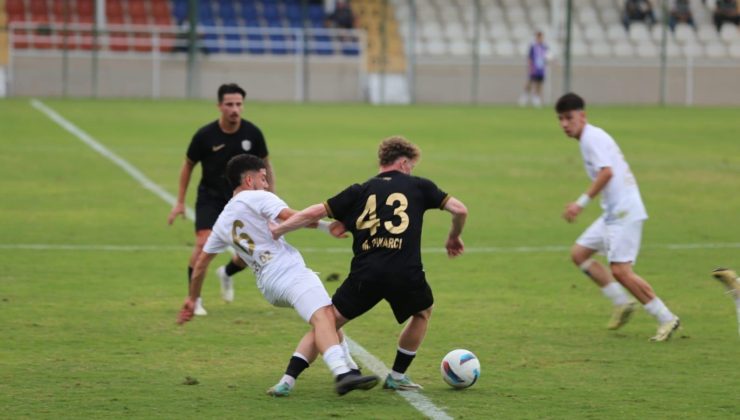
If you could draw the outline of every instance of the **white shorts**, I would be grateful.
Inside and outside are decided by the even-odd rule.
[[[640,248],[643,220],[624,221],[620,220],[613,222],[606,223],[603,216],[589,226],[575,242],[579,245],[597,251],[605,255],[610,263],[621,263],[630,262],[635,265]]]
[[[268,302],[275,306],[282,307],[293,307],[307,323],[316,310],[332,304],[331,298],[316,273],[306,267],[291,267],[273,274],[269,279],[260,279],[265,281],[258,282],[258,287]]]

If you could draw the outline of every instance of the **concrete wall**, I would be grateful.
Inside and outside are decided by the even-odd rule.
[[[93,76],[93,60],[89,54],[70,53],[66,58],[57,51],[46,54],[15,54],[10,64],[9,95],[22,96],[54,96],[87,97],[92,96],[97,85],[97,97],[185,98],[187,94],[187,62],[184,56],[164,55],[155,60],[149,55],[102,55],[97,59],[98,73],[96,85]],[[306,65],[306,79],[302,75],[303,63],[295,57],[281,56],[269,56],[246,59],[225,56],[200,56],[196,66],[196,72],[193,79],[195,96],[210,99],[214,97],[218,86],[226,82],[237,82],[247,90],[250,99],[274,101],[289,101],[300,100],[304,94],[311,101],[340,101],[345,102],[364,101],[364,94],[361,89],[363,76],[359,57],[310,57]]]
[[[301,72],[302,64],[295,56],[200,56],[194,81],[196,97],[212,98],[219,84],[230,81],[238,82],[246,88],[250,99],[273,101],[298,101],[305,94],[307,100],[323,102],[354,102],[367,100],[366,80],[359,57],[309,57],[306,80]],[[473,71],[470,58],[461,59],[417,60],[414,81],[415,102],[420,103],[459,103],[508,104],[516,103],[526,80],[525,65],[522,59],[493,60],[481,61],[476,93],[472,89]],[[577,60],[573,62],[571,90],[581,93],[592,103],[639,104],[657,104],[660,100],[660,67],[658,59],[606,59],[602,60]],[[186,96],[187,64],[184,56],[164,55],[157,61],[146,55],[119,55],[100,57],[97,90],[98,97],[143,97],[182,98]],[[9,94],[19,96],[93,96],[92,59],[87,55],[73,53],[67,58],[68,70],[65,77],[63,56],[56,51],[40,55],[16,53],[11,59],[9,77]],[[740,105],[740,60],[705,60],[689,64],[685,59],[669,61],[666,74],[666,102],[676,105]],[[544,93],[546,103],[552,103],[562,91],[563,78],[561,65],[555,61],[551,66]],[[307,89],[300,88],[305,81]]]
[[[571,90],[582,93],[591,103],[612,104],[656,104],[660,102],[661,76],[659,60],[609,60],[574,61],[572,66]],[[740,61],[705,61],[688,64],[685,60],[670,60],[666,70],[666,103],[684,106],[689,100],[695,105],[740,105]],[[469,103],[475,99],[472,87],[473,69],[471,64],[442,60],[425,60],[417,62],[415,86],[416,103]],[[478,79],[477,99],[478,103],[503,104],[514,104],[521,94],[526,80],[526,68],[522,60],[481,61]],[[543,91],[546,102],[552,104],[563,90],[563,68],[555,62],[550,69]]]

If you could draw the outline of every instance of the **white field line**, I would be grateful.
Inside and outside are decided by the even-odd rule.
[[[453,419],[445,411],[437,407],[425,396],[421,393],[414,391],[398,391],[397,394],[403,397],[410,404],[420,412],[430,419],[441,420]],[[376,358],[360,345],[345,335],[353,356],[362,362],[362,364],[383,380],[390,371],[383,363]]]
[[[85,132],[39,101],[34,99],[30,104],[35,108],[40,111],[91,148],[110,160],[139,182],[142,186],[155,194],[171,205],[175,204],[176,198],[153,182],[135,167],[111,151]],[[444,411],[438,408],[427,398],[421,394],[411,395],[407,392],[399,392],[407,401],[424,415],[434,419],[452,419]],[[383,378],[388,369],[382,362],[355,342],[345,335],[354,352],[358,352],[358,359],[373,372]],[[188,219],[193,220],[194,216],[193,210],[188,208],[185,213]]]
[[[96,251],[129,252],[149,251],[164,252],[192,250],[192,247],[181,245],[139,245],[135,244],[127,245],[101,244],[43,244],[0,243],[0,249],[8,250],[67,251]],[[554,245],[552,246],[529,246],[507,247],[469,247],[465,249],[465,253],[476,254],[546,253],[557,253],[568,252],[570,246]],[[663,250],[696,250],[719,249],[735,249],[740,248],[740,243],[690,243],[686,244],[652,244],[644,245],[642,249]],[[330,247],[326,248],[304,247],[299,250],[303,253],[351,254],[350,247]],[[423,248],[421,252],[425,254],[434,253],[439,254],[447,252],[442,248]]]

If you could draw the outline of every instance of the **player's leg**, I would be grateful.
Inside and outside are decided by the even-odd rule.
[[[533,85],[532,104],[539,109],[542,105],[542,86],[543,76],[539,76],[533,81]]]
[[[396,390],[420,390],[424,388],[420,385],[413,382],[406,373],[410,365],[414,359],[422,343],[426,333],[431,315],[432,309],[431,307],[412,316],[402,331],[399,337],[397,351],[391,371],[385,379],[384,388]]]
[[[527,105],[529,101],[531,89],[532,89],[532,83],[533,83],[529,75],[523,91],[518,101],[519,106],[523,107]]]
[[[226,203],[223,199],[218,198],[199,190],[196,200],[195,211],[195,243],[193,252],[190,259],[188,271],[190,276],[192,273],[192,269],[206,242],[217,219]],[[199,297],[196,303],[194,315],[206,315],[207,313],[203,306],[202,298]]]
[[[195,244],[189,261],[188,270],[188,279],[190,285],[190,279],[192,275],[196,259],[200,254],[211,232],[211,229],[198,229],[195,234]],[[207,312],[203,306],[202,302],[202,298],[199,297],[196,301],[194,315],[201,316],[207,315]],[[203,268],[207,270],[207,266]]]
[[[231,260],[224,266],[220,266],[216,271],[220,281],[221,289],[221,295],[223,300],[228,303],[233,302],[234,298],[234,285],[232,276],[241,271],[247,266],[237,255],[233,255]]]
[[[350,351],[348,342],[345,337],[342,329],[340,327],[337,332],[340,342],[344,352],[345,360],[347,364],[351,371],[361,374],[361,370],[359,366],[353,358]],[[336,317],[336,311],[335,314]]]
[[[310,322],[313,328],[315,346],[318,350],[322,354],[324,361],[331,371],[335,378],[335,390],[339,395],[343,395],[353,390],[357,389],[368,390],[375,386],[378,382],[378,378],[374,375],[368,376],[363,376],[356,371],[352,371],[346,360],[344,348],[341,346],[337,330],[336,320],[333,307],[330,305],[321,308],[315,311],[310,318]]]
[[[728,291],[729,294],[733,295],[736,299],[740,299],[740,278],[735,271],[727,268],[718,268],[712,271],[713,277],[722,283]]]
[[[422,386],[411,381],[406,372],[414,359],[425,337],[432,312],[432,306],[434,301],[431,289],[426,281],[424,272],[421,271],[408,278],[403,278],[394,285],[394,289],[400,284],[404,284],[404,289],[391,291],[386,298],[389,302],[396,318],[399,323],[403,323],[406,319],[410,318],[399,336],[396,354],[392,368],[384,383],[384,388],[398,390],[421,390]]]
[[[735,300],[738,322],[738,332],[740,335],[740,278],[735,271],[727,268],[718,268],[712,271],[712,276],[722,283]]]
[[[631,221],[608,225],[608,257],[612,274],[643,306],[648,313],[655,317],[659,324],[657,334],[650,340],[657,341],[664,341],[669,339],[671,335],[680,325],[679,318],[671,312],[661,299],[656,295],[650,284],[633,271],[633,265],[636,261],[640,246],[643,221]]]
[[[355,389],[370,389],[377,383],[378,378],[374,376],[363,376],[351,371],[346,361],[343,347],[341,346],[337,330],[337,322],[331,300],[317,275],[308,269],[303,268],[290,273],[291,277],[296,280],[285,292],[287,299],[302,318],[308,321],[312,327],[312,331],[304,335],[295,352],[304,356],[305,365],[299,360],[291,359],[297,369],[290,373],[286,371],[286,376],[292,376],[293,380],[301,373],[316,356],[316,350],[322,354],[325,362],[335,377],[335,388],[338,394],[342,395]],[[272,390],[281,385],[283,381],[269,390],[267,394],[276,395]],[[291,380],[284,377],[289,387],[288,392],[292,387]]]
[[[610,272],[600,263],[592,258],[597,251],[604,251],[606,247],[605,238],[608,233],[603,218],[599,218],[583,232],[571,249],[571,258],[575,265],[599,287],[603,295],[612,302],[613,307],[612,314],[607,326],[610,329],[616,329],[626,324],[634,312],[636,305],[621,285],[614,280]]]
[[[277,384],[268,390],[268,395],[279,396],[287,396],[294,386],[296,381],[303,371],[309,367],[315,360],[318,356],[319,352],[315,344],[315,337],[313,328],[303,336],[290,359],[283,376]],[[340,327],[337,332],[340,343],[344,352],[345,361],[352,372],[362,374],[359,367],[351,356],[347,342]]]

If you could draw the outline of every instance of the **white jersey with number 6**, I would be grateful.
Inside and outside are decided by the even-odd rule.
[[[602,191],[602,201],[601,205],[605,213],[605,219],[607,223],[617,220],[643,220],[648,218],[647,213],[642,200],[636,180],[618,145],[610,135],[600,128],[587,124],[584,128],[579,140],[580,148],[583,158],[586,171],[591,180],[595,179],[600,170],[605,167],[611,167],[613,176]]]
[[[229,201],[219,216],[203,249],[206,253],[220,253],[226,250],[227,246],[232,246],[242,260],[246,262],[257,278],[257,286],[264,292],[267,286],[276,282],[280,281],[280,275],[290,267],[305,267],[305,263],[300,253],[282,238],[274,241],[268,227],[268,222],[275,222],[277,217],[282,210],[288,207],[286,203],[271,192],[259,190],[241,191]]]

